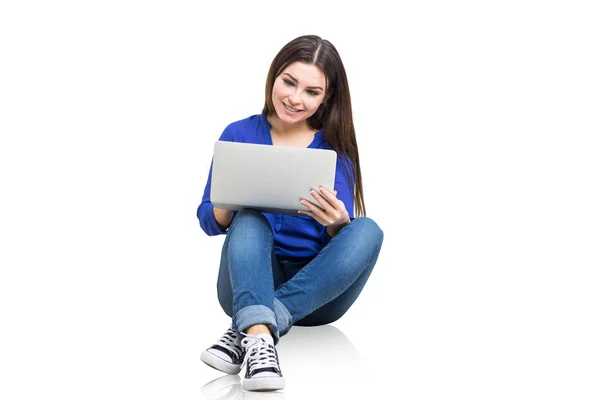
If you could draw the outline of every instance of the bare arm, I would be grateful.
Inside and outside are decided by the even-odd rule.
[[[217,223],[222,230],[226,230],[230,225],[232,220],[233,215],[233,211],[214,207],[213,210],[214,215],[217,222]]]

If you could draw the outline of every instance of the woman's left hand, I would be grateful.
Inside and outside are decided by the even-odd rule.
[[[337,191],[331,192],[324,187],[320,187],[319,191],[312,189],[311,194],[321,207],[317,207],[306,199],[301,199],[301,203],[311,211],[299,210],[298,213],[310,216],[324,226],[335,228],[340,228],[350,223],[350,218],[343,202],[336,197]]]

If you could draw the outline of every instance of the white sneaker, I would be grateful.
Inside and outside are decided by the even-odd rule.
[[[234,375],[240,372],[244,358],[244,349],[241,345],[239,335],[230,327],[225,334],[220,338],[218,342],[209,348],[203,351],[201,356],[201,360],[210,366],[225,373]]]
[[[241,344],[246,354],[244,359],[244,363],[247,367],[245,377],[242,382],[243,384],[243,389],[251,391],[270,391],[283,389],[285,385],[285,379],[283,378],[279,364],[278,355],[274,345],[273,338],[268,334],[260,334],[256,336],[242,333],[243,337]]]

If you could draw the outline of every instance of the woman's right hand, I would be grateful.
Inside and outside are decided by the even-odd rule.
[[[213,213],[218,224],[220,228],[224,231],[230,226],[233,216],[233,212],[234,211],[215,207],[213,209]]]

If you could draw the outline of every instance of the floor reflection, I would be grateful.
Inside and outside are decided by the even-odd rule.
[[[236,375],[225,375],[210,382],[201,388],[201,394],[204,400],[284,400],[285,396],[283,392],[276,391],[272,392],[256,392],[244,391],[242,387],[242,382],[240,376]]]
[[[288,334],[282,337],[277,347],[283,374],[286,379],[286,387],[283,391],[269,392],[249,392],[242,389],[241,378],[245,372],[245,368],[239,375],[225,375],[209,382],[200,391],[205,400],[240,400],[244,399],[279,400],[285,399],[285,391],[296,393],[302,388],[306,388],[308,381],[312,387],[327,386],[331,387],[331,383],[343,381],[353,376],[361,376],[364,367],[359,353],[345,335],[337,328],[331,325],[314,327],[293,327]]]

